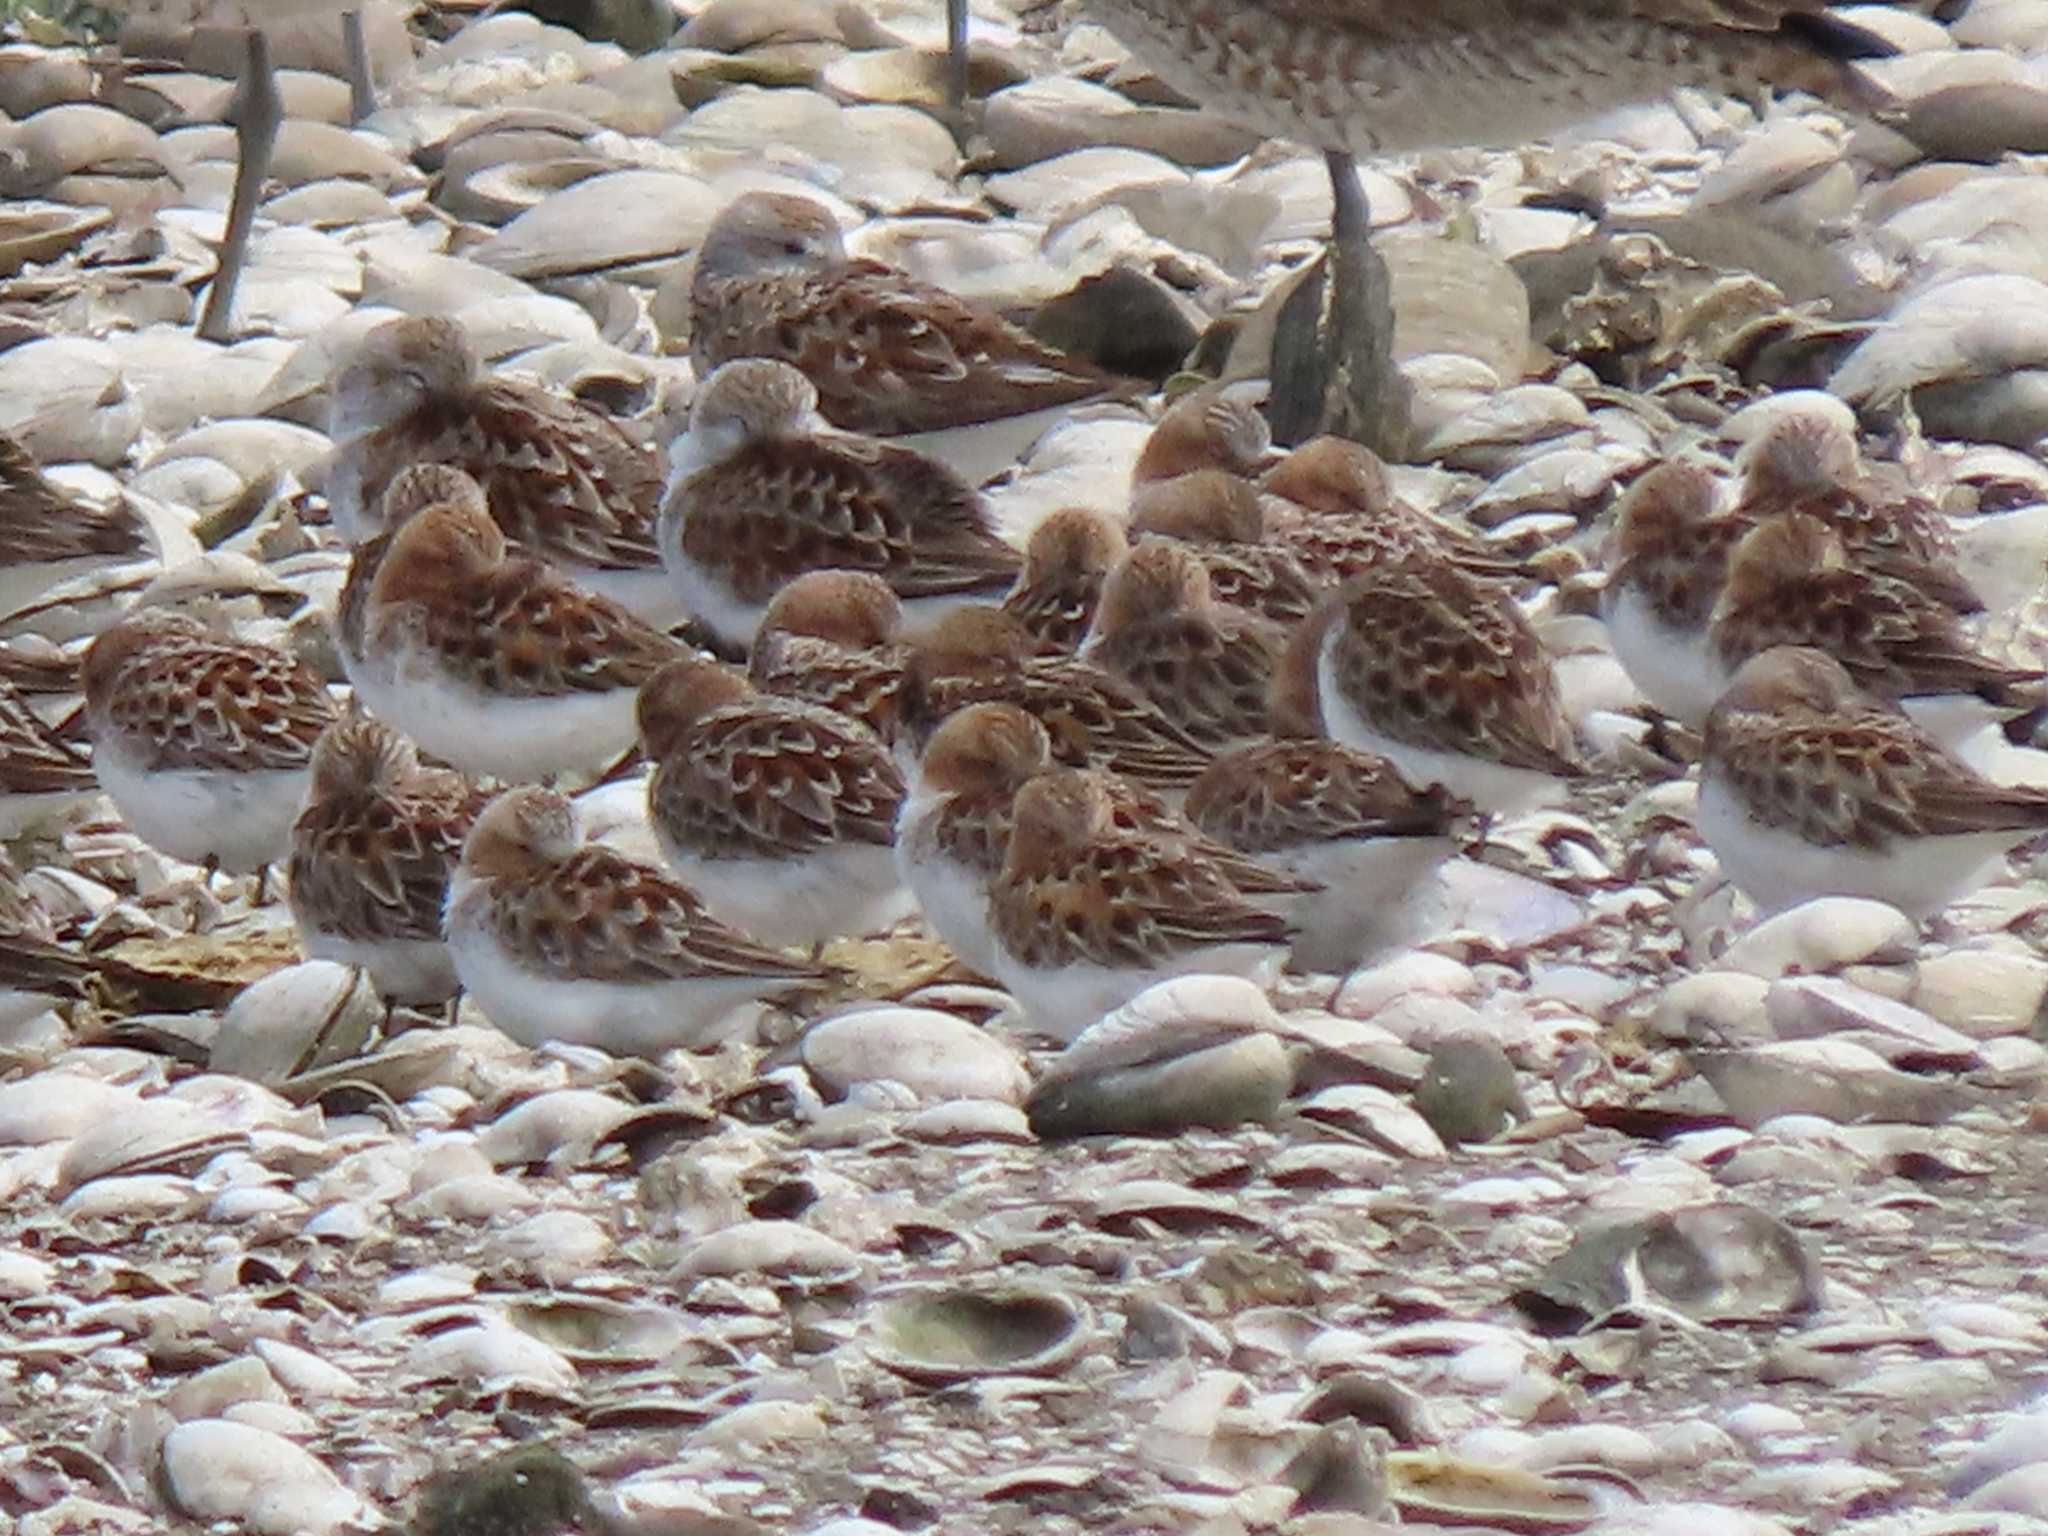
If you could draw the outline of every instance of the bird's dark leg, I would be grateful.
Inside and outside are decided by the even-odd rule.
[[[267,900],[269,886],[270,866],[266,863],[258,870],[258,881],[254,901],[255,906],[261,907]]]
[[[948,115],[956,137],[964,143],[967,130],[967,103],[969,91],[968,14],[969,0],[947,0],[947,57],[946,96]]]
[[[1333,201],[1332,238],[1319,281],[1305,282],[1282,315],[1274,340],[1272,417],[1276,440],[1289,444],[1323,432],[1361,442],[1392,462],[1404,458],[1410,433],[1410,390],[1393,357],[1395,321],[1389,271],[1371,241],[1370,205],[1353,156],[1347,151],[1326,151]]]
[[[374,76],[361,11],[352,8],[341,12],[341,28],[348,64],[351,95],[351,123],[358,124],[377,110]]]
[[[222,252],[197,333],[202,339],[224,343],[230,338],[233,301],[246,260],[257,207],[282,122],[283,106],[270,60],[267,38],[259,28],[247,32],[244,67],[227,115],[236,130],[238,163]]]

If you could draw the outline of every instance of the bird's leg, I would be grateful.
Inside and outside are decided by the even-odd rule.
[[[257,208],[282,121],[283,106],[270,59],[267,37],[259,28],[246,33],[246,52],[243,70],[227,114],[236,131],[238,161],[224,243],[197,334],[203,339],[223,343],[229,340],[234,296],[246,259]]]
[[[361,11],[351,7],[341,13],[341,30],[347,57],[351,95],[351,124],[359,124],[377,110],[374,75]]]
[[[1346,151],[1326,151],[1333,201],[1332,238],[1319,281],[1304,282],[1281,315],[1274,338],[1272,419],[1276,441],[1295,443],[1322,432],[1358,441],[1391,462],[1404,458],[1410,433],[1410,391],[1393,358],[1395,324],[1389,270],[1372,243],[1369,202],[1353,156]]]
[[[254,900],[254,905],[260,907],[265,904],[268,894],[270,871],[270,866],[266,864],[259,868],[257,884]]]
[[[948,116],[956,138],[964,145],[967,133],[967,103],[969,91],[969,65],[968,42],[969,0],[946,0],[947,52],[946,99]]]

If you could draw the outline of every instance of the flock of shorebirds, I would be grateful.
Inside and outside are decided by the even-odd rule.
[[[799,196],[749,192],[722,211],[702,246],[691,298],[697,395],[665,462],[596,409],[486,372],[458,324],[410,316],[374,328],[330,380],[331,525],[353,552],[334,627],[351,694],[344,704],[302,660],[165,605],[135,609],[97,635],[82,662],[91,765],[0,690],[10,787],[19,803],[103,789],[137,837],[178,859],[236,873],[286,864],[289,904],[309,953],[364,966],[390,1003],[433,1007],[465,990],[507,1035],[645,1053],[715,1041],[741,1005],[829,979],[822,946],[920,916],[969,968],[1001,983],[1039,1031],[1066,1040],[1158,979],[1189,972],[1345,971],[1412,937],[1422,891],[1486,820],[1556,802],[1597,771],[1565,711],[1552,659],[1517,598],[1541,573],[1471,528],[1402,503],[1373,453],[1330,436],[1278,452],[1255,404],[1212,385],[1175,400],[1138,458],[1125,518],[1072,508],[1046,517],[1021,551],[999,536],[978,488],[895,436],[1115,395],[1119,382],[1045,347],[998,315],[846,251],[830,213]],[[1979,650],[1947,518],[1897,467],[1864,462],[1852,427],[1824,413],[1786,413],[1729,462],[1675,458],[1637,479],[1614,508],[1601,604],[1614,651],[1649,704],[1700,735],[1698,828],[1728,877],[1766,911],[1829,893],[1868,895],[1922,915],[1962,894],[2048,826],[2048,790],[1995,784],[1958,751],[1966,733],[2037,707],[2043,678]],[[110,537],[15,454],[0,466],[27,509],[0,534],[17,569],[75,559]],[[647,813],[664,869],[586,839],[564,784],[588,784],[644,756]]]

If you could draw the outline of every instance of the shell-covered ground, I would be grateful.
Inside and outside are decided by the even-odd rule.
[[[1689,827],[1688,743],[1649,727],[1594,615],[1599,551],[1618,485],[1682,446],[1731,455],[1777,411],[1862,412],[1867,448],[1895,457],[1954,519],[1990,645],[2039,658],[2036,598],[2048,549],[2048,183],[2041,178],[2048,0],[1979,0],[1953,24],[1867,7],[1899,45],[1888,121],[1690,96],[1613,115],[1539,149],[1440,152],[1365,168],[1418,418],[1403,494],[1552,564],[1527,601],[1601,776],[1568,810],[1505,823],[1453,867],[1427,942],[1351,977],[1287,977],[1270,999],[1200,977],[1156,993],[1063,1062],[916,930],[834,948],[876,1007],[653,1063],[515,1046],[478,1014],[390,1019],[357,975],[300,959],[285,907],[144,848],[99,799],[11,847],[54,937],[4,945],[0,986],[59,1000],[0,1012],[0,1528],[49,1532],[438,1530],[1230,1532],[1407,1529],[1725,1533],[2048,1531],[2047,890],[2026,862],[1923,927],[1867,902],[1823,901],[1754,927]],[[166,570],[337,676],[325,628],[348,554],[324,519],[324,379],[367,326],[401,311],[455,314],[497,367],[601,405],[659,444],[688,409],[688,262],[711,216],[740,190],[784,185],[827,201],[856,248],[1018,314],[1051,309],[1084,348],[1142,309],[1167,345],[1252,376],[1279,297],[1328,230],[1323,160],[1185,109],[1085,20],[977,6],[969,151],[945,123],[937,6],[717,0],[650,29],[656,7],[556,8],[606,42],[521,11],[364,12],[381,102],[353,127],[337,26],[318,6],[266,18],[288,113],[229,342],[195,338],[233,175],[234,6],[18,15],[0,69],[0,423],[81,498],[132,497],[158,550],[0,604],[7,670],[52,721],[71,711],[65,651]],[[995,478],[989,500],[1007,531],[1070,503],[1119,513],[1159,398],[1076,413]],[[1152,1137],[1050,1135],[1046,1078],[1088,1082],[1099,1106],[1257,1104],[1265,1123]],[[482,1515],[423,1485],[526,1445]]]

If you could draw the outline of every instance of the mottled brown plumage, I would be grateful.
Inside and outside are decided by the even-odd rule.
[[[417,464],[445,464],[461,469],[477,482],[505,535],[534,555],[586,572],[644,572],[661,566],[654,526],[661,492],[661,466],[607,417],[535,386],[485,375],[476,349],[459,323],[437,316],[406,316],[373,328],[330,383],[330,433],[338,444],[326,487],[333,518],[345,537],[358,543],[391,526],[380,516],[386,489],[399,474]]]
[[[1862,686],[1892,697],[1940,693],[1976,694],[1995,704],[2021,706],[2032,702],[2043,675],[2037,670],[2006,665],[1978,650],[1952,608],[1927,595],[1913,580],[1856,563],[1831,527],[1804,512],[1773,517],[1746,534],[1730,558],[1728,576],[1709,628],[1714,657],[1729,675],[1749,659],[1779,645],[1810,646],[1834,656]]]
[[[92,506],[49,480],[27,448],[12,434],[0,430],[0,567],[49,564],[97,557],[108,560],[141,559],[150,552],[146,525],[125,499],[118,498],[104,509]]]
[[[643,688],[638,712],[643,743],[656,768],[649,785],[649,812],[665,841],[692,848],[706,857],[803,857],[829,845],[856,842],[887,848],[903,793],[902,776],[877,736],[841,714],[806,702],[759,692],[739,672],[713,660],[686,660],[667,667]]]
[[[991,908],[1000,950],[1016,966],[1052,968],[1078,964],[1170,974],[1168,967],[1203,949],[1226,945],[1284,945],[1292,935],[1284,919],[1247,901],[1217,865],[1190,847],[1188,840],[1117,828],[1114,799],[1100,777],[1083,770],[1054,769],[1028,783],[1016,796],[1012,832]]]
[[[89,760],[47,726],[13,685],[0,678],[0,797],[78,794],[91,793],[96,783]],[[0,813],[0,825],[6,822],[5,813]]]
[[[1123,528],[1106,514],[1084,506],[1053,510],[1034,528],[1026,546],[1023,566],[1001,606],[1030,633],[1037,655],[1071,655],[1077,650],[1093,622],[1105,580],[1129,549]]]
[[[411,646],[434,656],[450,676],[486,694],[527,698],[636,688],[682,648],[619,606],[587,591],[538,558],[511,550],[493,521],[457,504],[440,503],[418,512],[383,548],[363,555],[364,565],[374,571],[365,594],[344,599],[345,628],[359,628],[366,651]]]
[[[750,358],[727,364],[707,380],[693,405],[690,432],[676,447],[677,478],[662,510],[660,535],[667,565],[692,610],[724,639],[749,640],[766,605],[787,582],[809,571],[837,568],[879,575],[905,602],[984,595],[994,599],[1010,586],[1022,564],[1020,553],[996,536],[980,495],[944,465],[907,448],[823,428],[815,414],[816,394],[800,373],[777,361]]]
[[[848,258],[836,221],[822,204],[791,194],[753,191],[733,200],[715,220],[700,249],[692,287],[692,357],[700,378],[733,359],[767,356],[791,364],[814,383],[822,417],[845,431],[890,435],[969,425],[1076,402],[1105,393],[1113,382],[1092,365],[1059,353],[989,310],[878,262]]]
[[[315,742],[336,714],[322,683],[295,656],[278,648],[216,634],[191,616],[167,610],[147,610],[131,615],[102,633],[89,649],[81,672],[88,716],[96,741],[117,734],[149,769],[298,770],[309,765]]]
[[[1214,751],[1264,735],[1270,688],[1284,645],[1284,632],[1262,616],[1216,602],[1206,567],[1195,552],[1174,540],[1142,540],[1124,559],[1106,585],[1094,629],[1080,655],[1132,685],[1190,737]]]
[[[864,572],[819,571],[797,578],[780,592],[765,611],[748,656],[748,677],[761,690],[822,705],[861,722],[888,743],[897,738],[898,691],[911,647],[900,639],[901,605],[883,580]]]
[[[381,995],[393,1003],[426,1004],[445,1002],[455,991],[455,972],[441,939],[446,892],[466,834],[490,795],[456,774],[421,768],[409,743],[370,717],[356,713],[329,727],[316,746],[308,802],[294,824],[288,878],[291,910],[311,956],[366,965]]]
[[[904,740],[921,752],[942,720],[958,709],[982,702],[1012,702],[1039,721],[1049,733],[1054,760],[1064,765],[1101,767],[1160,789],[1183,788],[1201,772],[1212,755],[1133,688],[1098,667],[1075,658],[1032,657],[1029,638],[1013,618],[996,608],[966,608],[951,614],[915,638],[902,684],[900,717]]]
[[[1853,106],[1869,99],[1849,64],[1894,52],[1882,39],[1837,15],[1825,0],[1438,0],[1428,5],[1389,0],[1090,0],[1091,13],[1178,92],[1271,135],[1359,155],[1468,144],[1510,146],[1538,139],[1604,111],[1690,86],[1748,95],[1762,88],[1801,89]]]
[[[1933,740],[1894,705],[1867,693],[1834,658],[1809,648],[1785,647],[1744,668],[1709,717],[1704,746],[1715,772],[1736,786],[1751,814],[1766,825],[1788,829],[1812,844],[1884,851],[1922,837],[2048,827],[2048,790],[1993,784]]]
[[[1217,602],[1258,613],[1289,628],[1304,619],[1331,584],[1331,578],[1317,575],[1279,539],[1267,539],[1264,499],[1252,481],[1219,469],[1202,469],[1150,484],[1133,495],[1131,534],[1178,540],[1194,551],[1206,570]]]
[[[1768,426],[1743,453],[1740,491],[1730,512],[1749,526],[1792,511],[1814,516],[1833,530],[1854,562],[1911,583],[1924,595],[1962,614],[1980,612],[1985,605],[1955,565],[1956,551],[1952,530],[1940,510],[1895,473],[1887,478],[1863,466],[1856,439],[1848,428],[1820,413],[1788,413]]]
[[[449,907],[448,936],[462,982],[500,1030],[530,1045],[559,1038],[623,1053],[657,1054],[666,1049],[715,1043],[722,1020],[740,1005],[835,973],[751,941],[714,918],[693,893],[661,873],[599,844],[584,845],[573,805],[553,790],[531,787],[509,791],[485,809],[466,840]]]

